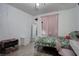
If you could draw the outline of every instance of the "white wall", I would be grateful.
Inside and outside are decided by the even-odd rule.
[[[2,6],[0,3],[0,35],[1,37],[2,29],[2,8],[1,10]]]
[[[75,7],[77,8],[73,8],[68,10],[60,11],[59,14],[59,35],[62,36],[63,36],[73,31],[77,30],[77,26],[76,28],[77,24],[76,21],[77,23],[77,14],[75,14],[79,12],[77,9],[79,8]]]
[[[79,31],[79,7],[77,8],[76,9],[76,13],[75,13],[77,16],[78,17],[74,19],[76,20],[77,18],[77,22],[74,24],[77,24],[77,31]]]
[[[0,37],[11,36],[18,37],[16,38],[21,38],[22,37],[26,39],[25,41],[25,45],[30,41],[31,33],[31,26],[33,22],[33,16],[30,15],[18,9],[6,4],[1,4],[2,6],[1,7],[1,11],[0,9],[1,14],[0,15],[1,15],[0,22],[0,28],[3,30],[0,30]],[[1,18],[2,18],[2,19],[1,20]]]
[[[58,34],[59,36],[63,36],[73,31],[77,30],[77,26],[78,28],[77,23],[77,18],[79,21],[79,16],[78,18],[79,14],[78,11],[79,13],[79,7],[76,7],[71,9],[65,10],[64,10],[56,12],[48,13],[36,16],[35,17],[35,18],[38,17],[40,21],[38,22],[41,22],[40,17],[43,16],[54,14],[58,14],[59,15],[58,18]],[[40,27],[40,26],[41,25],[37,26]],[[39,32],[41,32],[40,30]],[[78,23],[78,25],[79,25],[79,24]]]

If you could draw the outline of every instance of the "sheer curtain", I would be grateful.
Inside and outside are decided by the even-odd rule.
[[[44,34],[47,34],[49,36],[58,36],[58,14],[54,14],[56,15],[51,15],[43,16],[41,17],[42,23],[42,31],[46,33]]]

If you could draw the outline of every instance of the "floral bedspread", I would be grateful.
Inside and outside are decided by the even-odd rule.
[[[58,39],[55,37],[39,37],[35,43],[37,46],[42,46],[55,47],[56,45],[56,41],[54,41]],[[60,39],[61,45],[61,47],[65,47],[69,45],[69,41],[68,41],[64,39]]]

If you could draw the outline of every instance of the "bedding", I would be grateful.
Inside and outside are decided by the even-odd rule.
[[[54,47],[55,45],[55,38],[53,37],[54,38],[48,37],[39,37],[37,41],[36,40],[36,45],[41,46],[47,46]]]
[[[56,45],[56,43],[57,37],[39,37],[35,43],[37,46],[42,46],[55,47]],[[60,39],[61,46],[63,47],[63,48],[68,46],[69,45],[69,41],[64,39]]]
[[[69,46],[69,40],[65,39],[64,38],[63,36],[62,38],[60,38],[61,47],[64,48],[68,48]]]

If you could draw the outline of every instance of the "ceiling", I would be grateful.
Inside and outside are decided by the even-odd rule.
[[[77,4],[75,3],[47,3],[43,4],[45,3],[40,3],[39,8],[35,8],[35,3],[9,3],[9,5],[13,6],[20,9],[21,10],[34,16],[42,14],[51,12],[60,11],[66,9],[68,9],[76,7]]]

